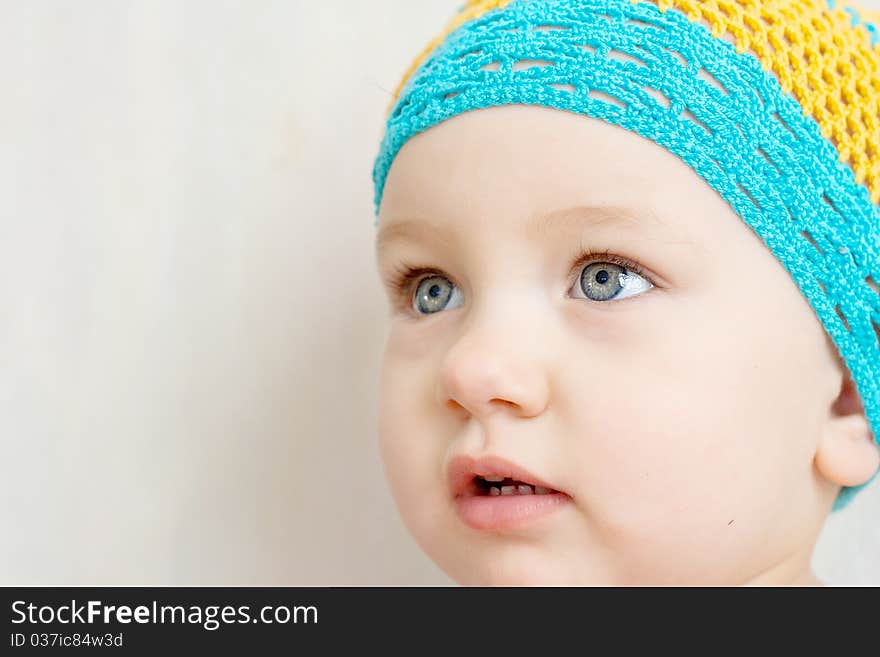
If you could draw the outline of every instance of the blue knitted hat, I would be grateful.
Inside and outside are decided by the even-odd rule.
[[[376,226],[385,180],[394,157],[410,137],[467,110],[509,104],[541,105],[598,118],[648,138],[682,159],[730,204],[786,268],[829,334],[852,375],[876,443],[880,441],[880,103],[880,15],[837,0],[710,0],[470,0],[415,61],[395,92],[374,171]],[[842,488],[832,510],[843,509],[865,484]],[[529,68],[513,67],[518,60],[539,60]]]

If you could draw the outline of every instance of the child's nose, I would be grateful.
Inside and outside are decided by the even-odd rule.
[[[463,410],[474,416],[487,416],[502,410],[524,417],[533,417],[542,413],[549,403],[549,385],[547,368],[539,343],[524,344],[510,334],[506,335],[484,329],[478,332],[473,331],[461,337],[444,356],[437,379],[438,402],[455,410]]]

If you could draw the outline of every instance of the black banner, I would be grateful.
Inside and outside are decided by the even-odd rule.
[[[531,634],[552,647],[564,639],[581,641],[584,649],[610,640],[622,648],[641,641],[652,643],[698,626],[704,632],[717,625],[717,632],[756,630],[765,623],[779,628],[784,617],[808,610],[823,615],[833,608],[830,597],[838,595],[827,589],[685,589],[615,588],[317,587],[32,587],[1,589],[6,631],[0,653],[10,655],[49,650],[87,652],[94,654],[154,654],[165,652],[223,650],[223,654],[260,654],[264,651],[308,649],[319,654],[409,645],[413,652],[446,644],[469,655],[474,645],[516,642]]]

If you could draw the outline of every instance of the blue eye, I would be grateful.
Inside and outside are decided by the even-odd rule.
[[[606,251],[599,252],[587,251],[580,256],[571,269],[580,272],[572,287],[580,296],[573,297],[599,302],[608,302],[631,296],[655,287],[648,276],[638,264]],[[393,292],[394,304],[397,308],[414,312],[418,316],[430,315],[460,306],[463,300],[461,290],[439,270],[400,263],[388,279],[388,285]]]
[[[600,302],[625,298],[633,295],[620,296],[623,292],[637,293],[645,291],[653,287],[652,283],[639,274],[624,266],[613,262],[598,261],[587,265],[583,268],[573,288],[579,289],[586,296],[574,298],[584,298]]]
[[[460,300],[461,294],[457,287],[446,277],[438,275],[434,275],[421,280],[417,286],[413,298],[413,309],[420,314],[432,314],[448,308],[449,299],[456,298]]]

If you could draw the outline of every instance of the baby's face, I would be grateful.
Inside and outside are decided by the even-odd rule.
[[[380,443],[387,476],[404,522],[426,553],[460,584],[597,584],[732,583],[793,579],[808,571],[812,545],[837,488],[818,475],[813,462],[822,421],[839,379],[838,361],[823,328],[781,264],[729,205],[679,158],[642,137],[599,120],[547,108],[516,105],[466,112],[408,140],[390,168],[379,216],[378,264],[393,309],[381,376]],[[559,492],[515,496],[494,494],[474,474],[517,477]],[[390,283],[407,265],[422,269],[399,290]],[[519,493],[518,483],[499,482],[494,487]],[[461,480],[450,482],[450,470],[461,466]]]

